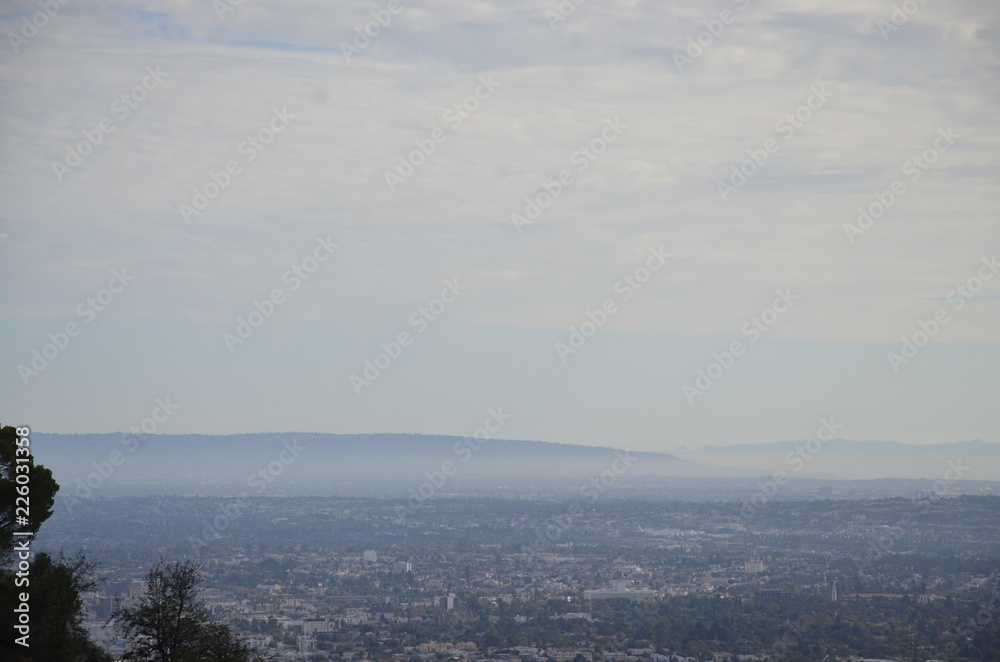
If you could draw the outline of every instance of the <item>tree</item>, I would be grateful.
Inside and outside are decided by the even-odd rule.
[[[7,567],[0,570],[0,620],[5,635],[0,642],[0,659],[21,661],[66,660],[74,662],[101,662],[112,659],[90,640],[81,624],[83,615],[81,594],[94,586],[91,578],[93,566],[82,554],[74,559],[54,561],[45,553],[37,555],[25,572],[16,573]],[[32,553],[21,549],[16,557],[14,548],[31,537],[15,539],[14,531],[36,533],[53,512],[54,498],[59,488],[49,469],[35,464],[27,429],[0,425],[0,563],[14,556],[16,561],[27,564]],[[30,647],[18,645],[8,633],[15,632],[14,625],[19,622],[14,610],[23,602],[29,606],[31,621]]]
[[[125,660],[149,662],[247,662],[252,658],[249,649],[235,640],[230,630],[224,625],[211,622],[203,602],[198,600],[202,580],[201,567],[189,562],[175,562],[167,565],[162,559],[147,574],[145,595],[135,604],[119,601],[112,617],[126,642]]]
[[[29,531],[36,534],[43,522],[52,515],[55,495],[59,488],[49,469],[35,464],[28,440],[20,435],[26,429],[7,426],[0,428],[0,561],[7,559],[13,553],[14,541],[14,531]],[[27,510],[26,522],[18,524],[18,517],[24,517]],[[19,480],[18,475],[27,477]]]
[[[27,649],[13,645],[7,636],[0,647],[0,658],[7,660],[35,660],[39,661],[66,660],[72,662],[110,662],[111,657],[90,640],[86,630],[82,627],[83,609],[81,594],[95,587],[92,575],[94,565],[83,556],[55,561],[48,554],[40,553],[30,567],[31,646]],[[0,577],[0,592],[5,600],[26,588],[15,588],[14,573],[4,572]],[[13,631],[12,610],[4,609],[5,631]]]

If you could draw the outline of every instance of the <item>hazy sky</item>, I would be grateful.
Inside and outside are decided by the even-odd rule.
[[[499,406],[509,416],[496,436],[662,450],[684,445],[800,439],[814,435],[822,417],[836,416],[845,438],[920,442],[1000,439],[1000,296],[998,224],[998,33],[1000,6],[993,0],[896,2],[801,0],[485,2],[473,0],[338,2],[269,1],[129,2],[48,1],[4,3],[0,55],[0,418],[48,432],[110,432],[146,423],[158,433],[285,431],[471,433]]]

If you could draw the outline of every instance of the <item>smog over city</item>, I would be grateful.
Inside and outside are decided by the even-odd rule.
[[[1000,662],[1000,227],[996,202],[1000,155],[1000,5],[990,0],[660,0],[285,0],[124,1],[11,0],[0,11],[0,183],[0,660],[37,662]]]

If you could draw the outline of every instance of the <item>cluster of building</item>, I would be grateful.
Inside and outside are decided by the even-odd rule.
[[[584,637],[570,645],[552,646],[538,620],[555,630],[578,631],[597,628],[609,601],[643,603],[654,609],[658,602],[693,594],[725,599],[739,596],[784,601],[806,590],[831,600],[868,602],[918,596],[921,603],[986,578],[982,573],[930,567],[925,576],[903,567],[899,576],[861,564],[872,552],[901,559],[945,547],[988,558],[996,556],[1000,530],[994,511],[986,506],[961,510],[962,528],[951,527],[950,501],[934,503],[933,519],[923,514],[919,530],[898,525],[913,508],[910,501],[791,503],[738,522],[738,507],[721,504],[671,504],[637,501],[578,511],[554,499],[497,499],[482,503],[442,498],[403,519],[392,503],[376,500],[295,498],[254,501],[227,530],[197,547],[207,580],[202,597],[215,619],[225,623],[250,645],[280,660],[438,662],[443,659],[507,662],[666,662],[668,656],[625,646],[595,646]],[[105,624],[116,599],[141,600],[144,574],[157,558],[184,559],[190,537],[202,535],[204,524],[226,507],[226,498],[162,498],[81,505],[77,517],[46,529],[53,551],[84,541],[100,555],[104,580],[85,600],[93,638],[114,653],[122,648]],[[507,635],[504,648],[486,639],[469,641],[468,623],[486,613],[509,624],[508,630],[532,633],[525,642]],[[864,586],[834,586],[835,579],[868,573]],[[753,656],[724,657],[727,662],[753,660]],[[441,635],[464,631],[462,641]],[[130,516],[128,527],[109,525]]]

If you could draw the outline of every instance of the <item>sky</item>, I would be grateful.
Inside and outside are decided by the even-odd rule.
[[[845,438],[927,443],[980,439],[999,443],[1000,356],[998,44],[1000,6],[991,0],[901,2],[790,0],[386,1],[17,2],[0,13],[0,354],[0,421],[45,432],[90,433],[391,432],[470,435],[498,412],[495,436],[657,451],[704,445],[807,439],[831,416]]]

